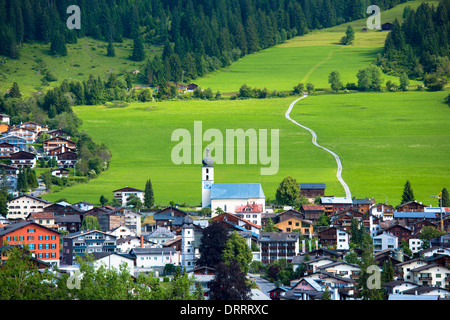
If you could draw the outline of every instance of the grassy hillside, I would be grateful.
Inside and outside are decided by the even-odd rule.
[[[178,142],[171,142],[171,133],[178,128],[186,128],[193,134],[194,121],[203,121],[203,132],[209,128],[217,128],[225,135],[225,129],[250,128],[280,129],[280,168],[277,174],[272,176],[260,176],[260,165],[215,165],[215,182],[261,182],[267,197],[274,200],[277,186],[285,176],[291,175],[301,182],[326,182],[328,195],[344,196],[344,191],[335,177],[336,163],[330,154],[312,146],[310,134],[285,120],[284,115],[293,98],[278,99],[233,101],[178,101],[155,103],[137,103],[121,109],[109,109],[103,106],[74,108],[84,122],[83,127],[97,141],[107,143],[113,154],[110,169],[87,185],[81,185],[44,196],[50,200],[65,198],[69,201],[89,201],[97,204],[101,194],[111,199],[113,190],[125,186],[144,188],[146,179],[152,179],[157,203],[167,204],[172,199],[178,203],[199,204],[201,200],[201,165],[174,165],[171,160],[171,150]],[[405,180],[410,180],[418,200],[428,204],[433,202],[429,195],[436,194],[445,186],[450,186],[450,170],[448,166],[450,133],[448,122],[450,110],[443,101],[448,92],[408,92],[404,93],[369,93],[311,96],[301,101],[293,110],[291,117],[315,130],[318,135],[318,142],[336,152],[342,159],[344,168],[343,176],[355,197],[374,197],[378,201],[387,201],[398,205]]]
[[[266,88],[271,91],[273,90],[284,91],[290,90],[300,82],[311,82],[318,88],[329,88],[328,76],[331,71],[338,70],[344,85],[348,83],[357,83],[356,75],[358,70],[371,63],[376,59],[377,54],[383,52],[384,42],[388,32],[375,30],[362,31],[366,26],[366,18],[356,21],[321,30],[314,31],[304,36],[291,39],[282,44],[245,57],[228,67],[217,71],[195,82],[205,88],[210,87],[214,93],[218,90],[225,93],[238,91],[241,85],[245,83],[251,87]],[[437,5],[439,1],[422,1],[418,0],[408,2],[381,13],[381,23],[392,22],[396,18],[401,19],[404,7],[408,5],[414,8],[423,2],[427,2]],[[349,46],[340,45],[339,41],[350,23],[355,31],[355,40],[353,45]],[[399,83],[398,77],[383,75],[383,85],[389,80]],[[411,81],[411,85],[416,85],[417,81]]]
[[[129,59],[133,49],[133,40],[125,39],[123,43],[114,43],[115,49],[116,57],[107,57],[106,54],[107,43],[86,37],[78,40],[78,44],[67,44],[68,55],[65,57],[55,57],[50,55],[50,44],[24,44],[20,46],[20,52],[21,56],[19,60],[15,60],[7,59],[5,64],[0,63],[0,92],[4,92],[11,87],[13,82],[17,82],[23,95],[28,96],[33,92],[42,90],[44,91],[50,87],[60,84],[64,79],[81,81],[87,80],[90,74],[100,78],[106,80],[109,72],[113,71],[120,76],[137,69],[142,72],[142,62],[135,62]],[[38,61],[43,61],[49,71],[56,76],[57,82],[51,82],[49,87],[42,86],[41,80],[43,76],[39,71],[39,65]],[[162,49],[158,47],[151,47],[146,49],[146,56],[151,58],[156,54],[161,54]],[[136,82],[139,80],[137,75],[132,75],[132,79]]]

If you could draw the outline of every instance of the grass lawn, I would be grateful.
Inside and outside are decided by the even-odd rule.
[[[277,175],[265,176],[260,174],[261,165],[215,165],[215,182],[261,182],[267,198],[274,199],[276,188],[283,178],[290,175],[300,182],[326,182],[328,195],[344,196],[344,191],[335,176],[336,164],[332,156],[312,145],[310,134],[286,120],[284,115],[294,97],[280,99],[221,101],[169,101],[157,103],[136,103],[124,108],[107,108],[103,106],[91,106],[76,107],[75,111],[83,121],[83,128],[98,142],[105,142],[111,149],[113,156],[110,169],[93,181],[43,196],[50,201],[65,197],[69,202],[86,201],[97,203],[102,194],[111,200],[113,190],[126,186],[144,189],[147,178],[152,180],[157,203],[167,204],[172,200],[178,203],[199,204],[201,200],[201,165],[190,164],[174,165],[171,159],[171,151],[178,142],[171,141],[171,134],[175,129],[184,128],[193,133],[194,121],[202,121],[203,132],[209,128],[217,128],[225,135],[225,129],[280,129],[280,167]],[[450,187],[450,169],[448,165],[450,146],[449,108],[443,101],[448,92],[401,92],[395,93],[364,93],[333,95],[311,96],[298,103],[291,114],[292,118],[316,131],[319,143],[337,153],[341,158],[344,166],[343,177],[355,197],[375,197],[376,201],[387,201],[393,204],[398,204],[404,184],[408,178],[411,182],[417,199],[427,204],[434,203],[429,195],[437,194],[444,186]]]

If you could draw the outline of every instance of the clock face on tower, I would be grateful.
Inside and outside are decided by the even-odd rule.
[[[204,181],[203,184],[203,188],[206,189],[211,189],[211,182],[209,181]]]

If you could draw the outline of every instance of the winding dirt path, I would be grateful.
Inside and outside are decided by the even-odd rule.
[[[345,191],[347,198],[351,198],[351,192],[348,186],[345,182],[342,177],[342,172],[343,168],[342,163],[338,155],[332,151],[322,146],[317,143],[317,134],[311,129],[297,122],[290,117],[290,113],[297,102],[307,97],[307,93],[301,97],[297,99],[290,104],[289,108],[285,114],[286,119],[299,126],[307,130],[311,133],[312,137],[312,143],[316,146],[326,151],[332,155],[335,159],[338,167],[336,175],[337,178],[343,187]]]

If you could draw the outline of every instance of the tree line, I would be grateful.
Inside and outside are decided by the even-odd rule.
[[[147,74],[149,83],[162,84],[166,81],[178,82],[182,79],[194,79],[210,71],[227,65],[245,55],[273,46],[293,37],[303,35],[312,30],[324,28],[366,17],[366,8],[374,3],[384,10],[407,1],[405,0],[247,0],[219,0],[215,1],[203,0],[171,0],[167,1],[157,0],[128,1],[118,0],[60,0],[56,1],[40,0],[0,0],[0,54],[13,58],[20,58],[20,44],[37,41],[51,44],[51,53],[55,55],[67,55],[65,44],[76,43],[77,39],[87,36],[109,43],[107,55],[114,55],[113,42],[121,42],[125,39],[134,39],[134,48],[130,58],[136,61],[145,61],[145,45],[156,45],[165,46],[161,60],[151,61]],[[69,16],[66,11],[69,5],[78,5],[81,11],[81,29],[69,30],[65,24]]]

